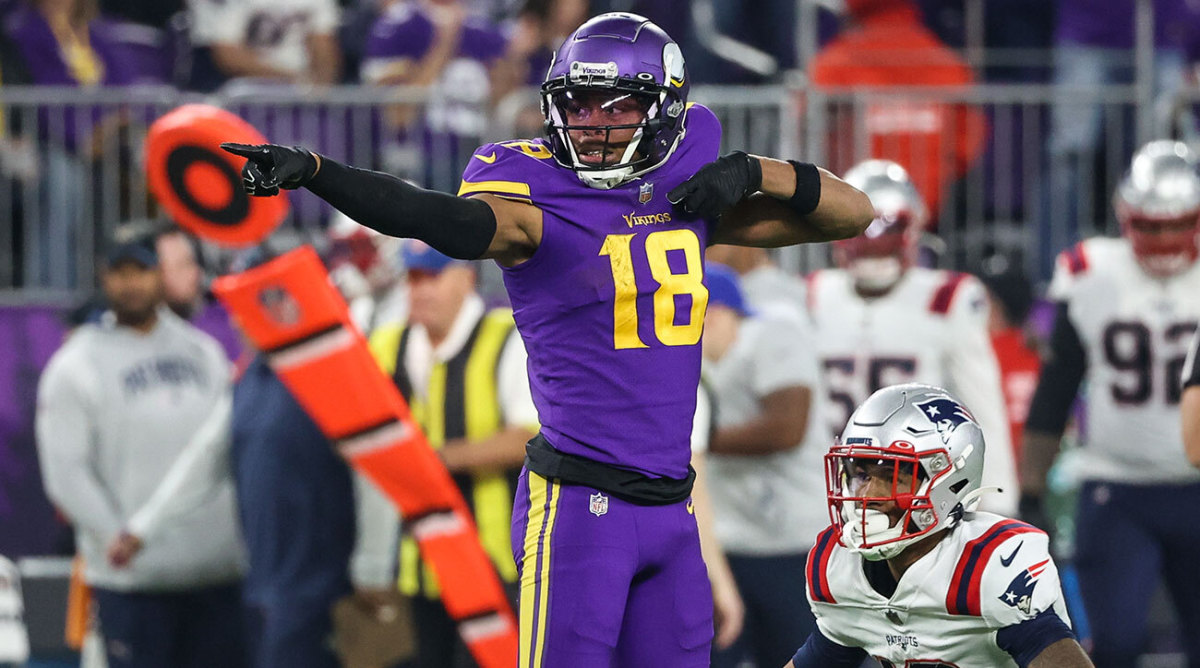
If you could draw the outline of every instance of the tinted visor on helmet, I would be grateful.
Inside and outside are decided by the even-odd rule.
[[[653,133],[647,132],[650,119],[657,116],[659,95],[635,85],[619,85],[611,87],[556,86],[548,85],[548,131],[557,133],[578,171],[603,170],[639,165],[651,158],[648,145]]]
[[[923,535],[937,525],[937,518],[929,493],[933,481],[951,472],[949,457],[945,450],[916,454],[909,444],[898,442],[887,448],[836,444],[826,456],[827,495],[831,520],[845,536],[854,536],[862,538],[861,548],[869,548]],[[892,531],[880,532],[868,510],[888,514]],[[938,470],[930,476],[929,469]]]

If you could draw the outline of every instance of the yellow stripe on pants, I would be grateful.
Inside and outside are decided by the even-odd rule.
[[[540,668],[544,654],[549,592],[550,547],[560,492],[560,485],[549,481],[533,472],[528,472],[528,483],[530,498],[530,507],[528,512],[521,571],[519,624],[520,634],[519,665],[523,668]]]

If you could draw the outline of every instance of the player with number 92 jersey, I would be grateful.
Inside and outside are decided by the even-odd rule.
[[[1160,579],[1171,596],[1188,665],[1200,665],[1200,574],[1194,563],[1200,547],[1200,472],[1189,464],[1183,443],[1180,412],[1181,378],[1190,341],[1200,319],[1200,157],[1182,141],[1154,140],[1138,150],[1112,198],[1122,237],[1087,239],[1060,254],[1049,291],[1057,310],[1050,348],[1026,424],[1021,475],[1023,516],[1036,522],[1041,516],[1048,475],[1075,401],[1086,378],[1086,408],[1080,428],[1082,447],[1074,462],[1081,482],[1074,516],[1076,564],[1082,600],[1094,641],[1092,656],[1099,666],[1135,665],[1148,640],[1148,612]]]
[[[1060,254],[1047,296],[1061,305],[1062,327],[1072,327],[1082,348],[1081,364],[1071,376],[1081,379],[1085,367],[1090,391],[1086,393],[1087,430],[1085,440],[1088,456],[1078,461],[1084,478],[1137,483],[1200,481],[1200,472],[1189,465],[1184,454],[1178,414],[1180,379],[1188,344],[1200,318],[1200,262],[1166,280],[1149,275],[1141,268],[1127,239],[1091,238]]]

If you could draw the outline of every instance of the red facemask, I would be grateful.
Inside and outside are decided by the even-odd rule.
[[[1149,217],[1119,206],[1118,214],[1123,234],[1129,239],[1138,262],[1148,274],[1159,277],[1171,276],[1187,269],[1195,262],[1199,253],[1197,244],[1200,239],[1200,212],[1191,212],[1186,215],[1168,218]]]

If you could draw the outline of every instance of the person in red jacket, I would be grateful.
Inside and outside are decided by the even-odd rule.
[[[951,185],[966,172],[983,150],[987,122],[979,109],[961,104],[950,104],[919,94],[905,100],[885,99],[867,103],[861,115],[853,105],[836,104],[828,161],[834,170],[843,170],[865,158],[891,159],[906,168],[936,221],[939,205]],[[813,84],[825,89],[856,87],[893,89],[898,92],[929,87],[971,87],[976,75],[963,59],[921,23],[919,10],[912,0],[845,0],[851,24],[817,54],[808,71]],[[870,155],[856,155],[856,140],[864,130],[868,134]]]
[[[1029,280],[1019,268],[1009,265],[1006,259],[997,256],[979,277],[988,289],[991,306],[988,325],[1000,370],[1002,391],[1004,396],[1014,451],[1014,461],[1020,464],[1023,432],[1041,369],[1039,354],[1027,320],[1034,303],[1033,291]]]

